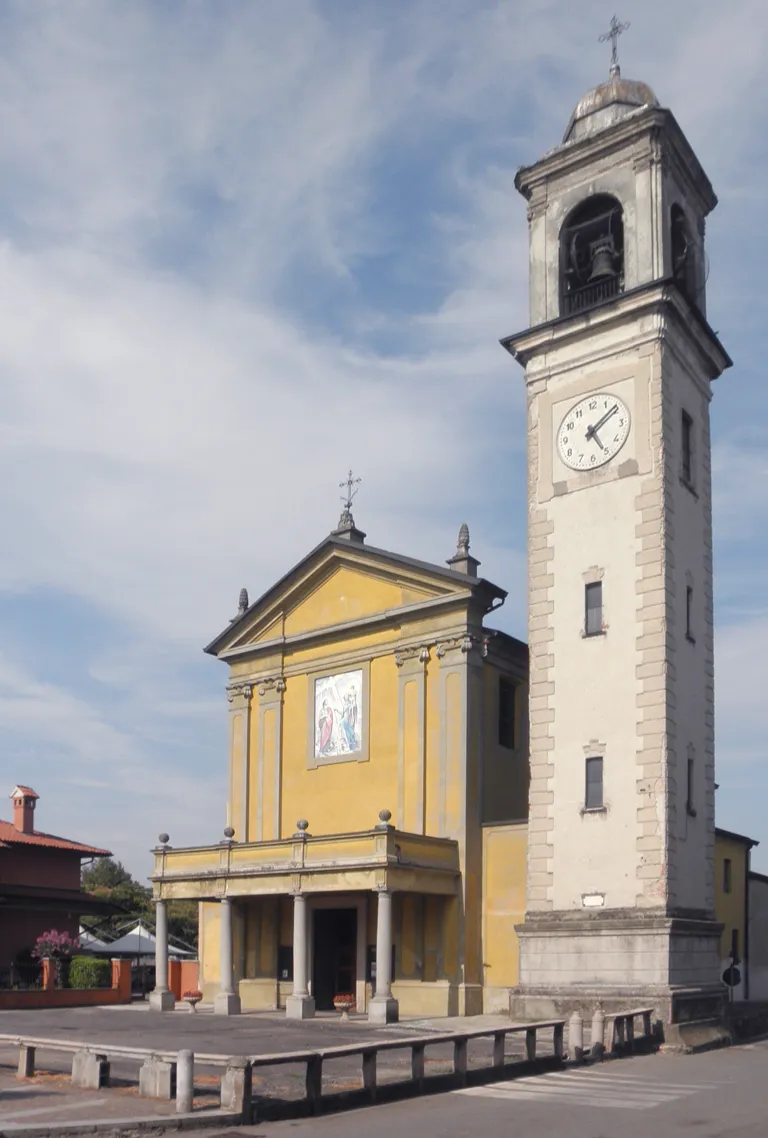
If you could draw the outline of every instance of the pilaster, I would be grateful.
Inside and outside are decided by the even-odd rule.
[[[421,834],[425,833],[426,686],[427,666],[430,659],[430,646],[423,644],[396,649],[395,660],[398,670],[398,772],[397,825],[399,829]],[[415,708],[411,705],[410,695],[415,693]]]
[[[247,682],[235,682],[227,686],[227,698],[229,703],[230,735],[230,774],[229,797],[227,813],[227,826],[234,829],[238,841],[244,842],[249,840],[248,813],[250,770],[250,732],[252,685]]]
[[[282,757],[282,720],[283,696],[286,686],[283,676],[269,676],[256,680],[259,699],[257,728],[256,765],[255,840],[278,839],[281,835]],[[274,715],[272,745],[267,754],[266,745],[266,720],[268,715]],[[270,779],[269,796],[271,803],[268,814],[265,805],[266,780]]]

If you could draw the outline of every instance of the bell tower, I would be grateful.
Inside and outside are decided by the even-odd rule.
[[[528,415],[528,630],[530,650],[530,804],[526,919],[520,927],[520,984],[513,997],[514,1014],[540,1016],[568,1010],[654,1005],[665,1025],[715,1020],[722,1008],[717,925],[714,916],[714,725],[711,480],[709,412],[713,381],[732,363],[706,319],[705,218],[717,203],[712,186],[671,111],[661,107],[649,86],[622,78],[614,52],[610,78],[586,94],[574,109],[561,144],[518,174],[515,185],[528,202],[530,245],[530,328],[501,342],[525,369]]]

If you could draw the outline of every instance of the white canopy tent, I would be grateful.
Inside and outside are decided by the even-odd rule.
[[[154,960],[156,939],[152,932],[139,921],[136,926],[117,939],[100,947],[95,944],[88,944],[88,950],[96,955],[132,957],[140,962],[149,962]],[[169,940],[169,958],[187,958],[196,956],[194,952],[174,945]]]

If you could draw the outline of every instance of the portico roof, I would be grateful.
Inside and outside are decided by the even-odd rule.
[[[367,831],[315,836],[301,832],[288,839],[246,843],[226,841],[217,845],[176,849],[161,847],[155,849],[154,890],[156,899],[213,899],[308,892],[370,891],[379,888],[408,892],[448,895],[456,894],[460,873],[458,843],[452,839],[413,834],[385,825]]]

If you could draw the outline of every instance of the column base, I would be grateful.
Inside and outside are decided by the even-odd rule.
[[[294,996],[292,995],[287,997],[285,1010],[286,1018],[290,1018],[303,1020],[315,1017],[315,1002],[313,997],[308,995],[302,996]]]
[[[663,912],[637,909],[589,912],[574,911],[527,914],[524,924],[516,926],[520,947],[520,984],[510,992],[510,1013],[514,1019],[543,1019],[567,1017],[577,1010],[587,1019],[598,1005],[607,1015],[639,1007],[651,1007],[663,1025],[723,1022],[726,990],[720,981],[719,942],[721,927],[713,919],[672,915]]]
[[[393,997],[374,997],[371,1001],[368,1007],[368,1022],[384,1024],[398,1022],[399,1018],[399,1001]]]
[[[150,1010],[165,1012],[166,1011],[173,1011],[175,1007],[175,999],[174,994],[170,990],[162,991],[156,990],[150,993],[149,1000],[149,1004]]]
[[[239,995],[233,992],[219,992],[214,998],[214,1014],[223,1015],[237,1015],[241,1013],[241,1003]]]

